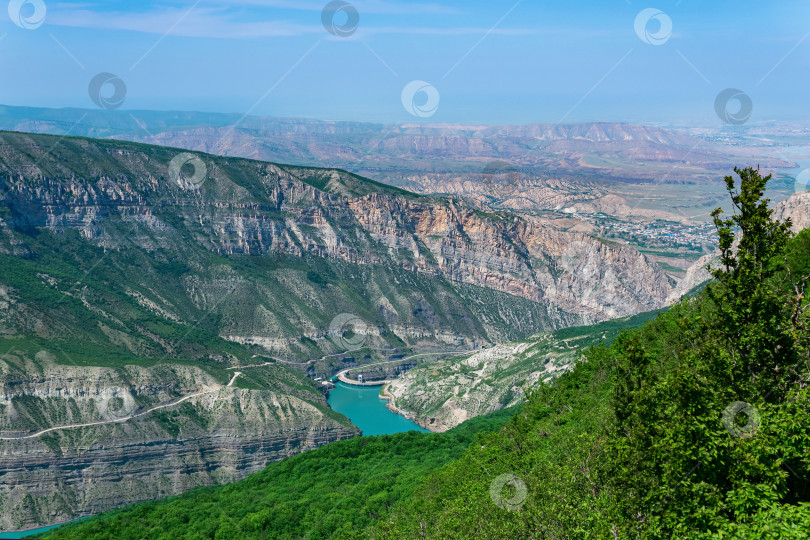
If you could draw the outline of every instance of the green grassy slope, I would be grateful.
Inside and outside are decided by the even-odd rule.
[[[604,524],[598,510],[606,505],[603,491],[597,480],[597,465],[605,456],[603,437],[612,420],[611,400],[615,374],[609,349],[599,346],[588,351],[587,360],[579,363],[573,371],[562,375],[549,386],[543,385],[536,388],[518,415],[498,433],[488,436],[481,444],[471,448],[457,461],[426,479],[411,499],[401,506],[389,521],[379,524],[368,535],[381,538],[409,538],[425,536],[431,538],[525,538],[535,532],[538,538],[584,538]],[[511,478],[516,482],[500,484]]]
[[[5,308],[0,316],[0,356],[8,368],[1,377],[7,382],[28,377],[24,367],[15,365],[15,359],[23,356],[33,358],[39,351],[47,351],[54,362],[66,366],[94,366],[109,367],[134,366],[154,367],[161,364],[186,365],[201,368],[221,384],[227,383],[234,373],[225,368],[256,363],[253,353],[243,346],[221,338],[216,333],[218,317],[189,307],[197,317],[180,320],[165,317],[138,302],[132,292],[137,289],[136,274],[145,272],[147,266],[137,259],[108,257],[99,249],[81,242],[69,234],[59,240],[45,231],[33,243],[37,248],[37,256],[22,258],[0,253],[1,281]],[[262,370],[247,371],[233,383],[238,387],[276,389],[319,402],[323,401],[322,396],[302,373],[275,363]],[[148,271],[155,273],[155,283],[169,283],[176,273],[183,271],[184,265],[158,261]],[[84,271],[92,263],[92,273]],[[122,265],[131,263],[131,269]]]

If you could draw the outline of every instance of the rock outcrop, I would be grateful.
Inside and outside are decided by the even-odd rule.
[[[774,207],[774,218],[784,222],[788,218],[791,218],[793,231],[797,233],[806,228],[810,228],[810,191],[800,191],[795,193],[787,199],[781,202]]]
[[[636,327],[654,315],[646,315],[551,333],[542,333],[523,340],[501,344],[464,356],[439,360],[421,365],[396,378],[385,387],[383,396],[389,398],[389,409],[412,418],[425,428],[440,432],[450,429],[471,418],[524,402],[527,391],[541,384],[546,384],[572,368],[579,359],[581,350],[591,345],[609,342],[624,328]]]

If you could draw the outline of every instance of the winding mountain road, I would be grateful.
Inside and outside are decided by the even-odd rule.
[[[0,436],[0,440],[20,440],[36,438],[51,432],[62,430],[97,426],[125,422],[148,414],[157,410],[172,407],[199,396],[216,392],[226,387],[232,387],[238,376],[242,375],[242,372],[236,371],[228,383],[224,386],[218,385],[210,389],[188,395],[171,402],[162,404],[151,408],[144,411],[120,418],[79,424],[51,427],[32,434],[12,436]],[[345,374],[351,370],[407,361],[414,358],[426,356],[446,354],[466,354],[475,351],[438,351],[436,352],[416,354],[405,358],[381,362],[345,369],[337,374],[338,379],[348,384],[363,386],[379,386],[390,381],[375,381],[371,383],[362,383],[346,378]],[[273,364],[275,362],[268,362],[261,364],[234,367],[229,369],[241,369],[255,367],[261,367]]]
[[[115,423],[122,423],[148,414],[154,411],[174,406],[193,398],[199,396],[216,392],[224,387],[218,385],[217,387],[188,395],[174,401],[156,406],[144,411],[121,418],[94,422],[53,427],[42,430],[33,434],[16,436],[0,436],[0,440],[19,440],[36,438],[50,432],[61,430],[96,426]],[[241,372],[236,372],[226,387],[230,387]]]
[[[379,386],[387,384],[391,380],[386,380],[372,381],[365,383],[350,379],[346,375],[350,370],[362,369],[382,365],[394,363],[404,362],[411,359],[419,357],[447,354],[456,354],[461,355],[470,353],[476,351],[439,351],[427,353],[420,353],[404,358],[352,367],[340,371],[336,376],[340,381],[350,385],[361,386]]]

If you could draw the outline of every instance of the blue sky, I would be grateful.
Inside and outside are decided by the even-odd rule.
[[[687,0],[515,1],[348,0],[360,21],[344,38],[328,32],[321,20],[326,1],[262,0],[67,1],[12,0],[10,14],[2,13],[0,25],[0,104],[56,107],[96,107],[88,94],[88,82],[101,71],[114,74],[127,84],[123,109],[196,110],[357,121],[489,124],[599,120],[712,125],[720,122],[714,111],[715,96],[727,87],[739,88],[750,96],[754,106],[751,121],[778,119],[809,119],[808,84],[810,77],[810,1]],[[414,79],[431,84],[440,100],[421,116],[403,105],[402,90]],[[662,35],[661,18],[653,18],[637,33],[636,17],[648,7],[671,21],[672,31]],[[347,20],[346,12],[338,12],[333,20],[339,29]],[[417,112],[428,94],[414,95]]]

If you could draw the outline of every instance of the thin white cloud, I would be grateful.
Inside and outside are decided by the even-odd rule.
[[[136,13],[95,11],[84,7],[78,8],[70,4],[58,4],[48,13],[48,24],[69,27],[129,31],[161,35],[171,30],[168,35],[187,37],[212,38],[236,38],[285,37],[316,34],[328,37],[320,24],[303,24],[288,20],[260,20],[253,16],[253,20],[244,20],[245,13],[234,13],[227,8],[198,7],[189,13],[187,8],[161,8],[155,11]],[[482,27],[411,27],[403,26],[369,27],[361,25],[354,37],[360,39],[376,34],[480,35],[488,30]],[[538,32],[530,29],[498,29],[493,34],[510,35],[524,35]],[[231,2],[248,2],[260,0],[231,0]],[[283,0],[271,0],[275,3],[283,3]]]
[[[451,7],[435,3],[397,2],[374,0],[347,0],[361,13],[386,14],[460,14],[459,10]],[[203,4],[209,4],[219,6],[252,7],[261,7],[320,12],[330,0],[215,0],[204,0]]]
[[[409,34],[442,35],[481,35],[489,31],[489,28],[479,27],[452,27],[446,28],[424,27],[373,27],[375,28],[358,29],[357,35],[364,31],[370,34]],[[537,29],[504,28],[492,31],[490,35],[504,35],[508,36],[519,35],[532,35],[542,33]]]
[[[172,29],[169,35],[188,37],[219,38],[264,37],[275,37],[294,36],[324,31],[321,25],[304,25],[289,21],[272,20],[258,21],[238,21],[221,10],[215,10],[208,8],[198,8],[189,13],[183,18],[189,9],[166,8],[158,11],[142,13],[100,12],[86,9],[52,10],[48,15],[48,23],[52,25],[82,28],[120,30],[161,35]]]

